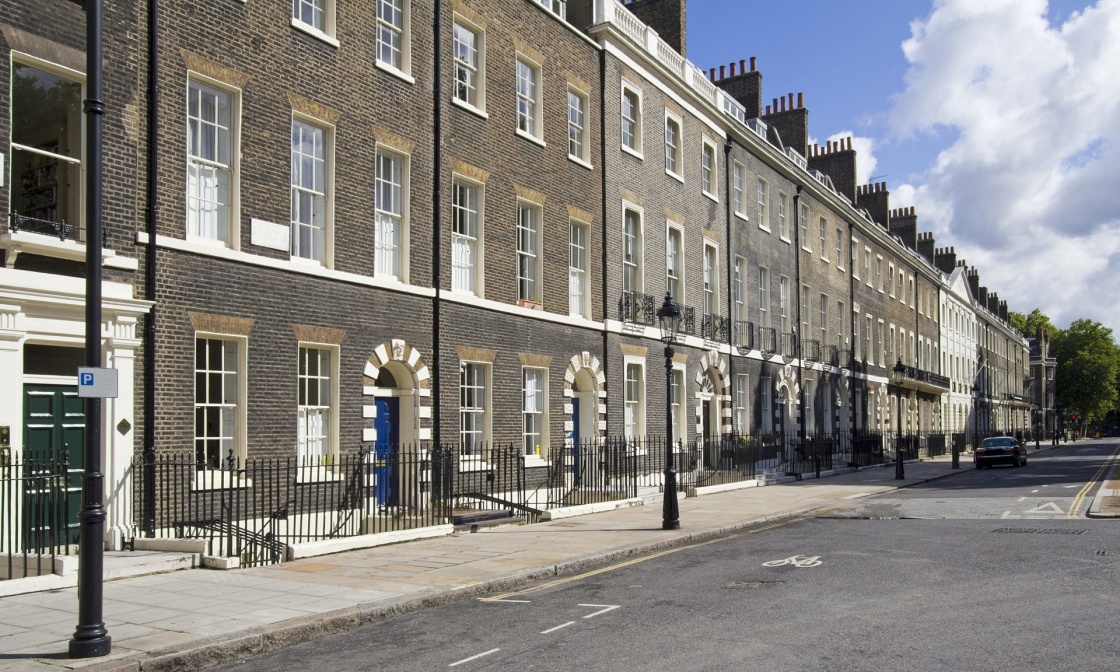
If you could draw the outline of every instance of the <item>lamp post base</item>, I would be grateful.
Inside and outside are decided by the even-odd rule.
[[[664,476],[663,517],[662,529],[666,530],[674,530],[680,527],[677,493],[676,472],[672,467],[665,469]]]
[[[69,642],[68,652],[71,659],[80,659],[107,656],[111,651],[111,638],[102,624],[94,626],[80,626],[74,636]]]

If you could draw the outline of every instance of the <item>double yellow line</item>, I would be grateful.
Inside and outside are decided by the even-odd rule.
[[[1078,518],[1078,512],[1085,498],[1097,483],[1104,478],[1120,453],[1120,447],[1118,447],[1100,467],[1093,476],[1077,494],[1066,513],[1066,519]]]

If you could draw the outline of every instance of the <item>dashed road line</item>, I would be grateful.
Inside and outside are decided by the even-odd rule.
[[[588,615],[583,616],[584,619],[588,619],[613,610],[620,608],[621,605],[610,605],[588,604],[579,604],[576,606],[585,607],[601,608],[600,610]]]
[[[500,648],[495,648],[490,650],[461,660],[453,663],[449,664],[449,667],[455,667],[462,664],[490,655],[497,652],[501,650]]]
[[[565,623],[543,631],[539,634],[548,634],[561,629],[575,624],[575,621],[570,621]]]

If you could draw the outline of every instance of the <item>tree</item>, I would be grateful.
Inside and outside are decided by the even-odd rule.
[[[1083,422],[1098,422],[1104,419],[1109,412],[1120,408],[1120,348],[1113,339],[1112,330],[1093,320],[1081,319],[1072,323],[1067,330],[1057,332],[1051,343],[1053,352],[1058,362],[1058,404],[1067,410],[1067,418],[1075,414]]]
[[[1036,308],[1030,313],[1026,315],[1012,311],[1010,314],[1010,320],[1013,328],[1026,338],[1036,338],[1038,327],[1043,327],[1052,343],[1060,330],[1054,326],[1049,317]]]

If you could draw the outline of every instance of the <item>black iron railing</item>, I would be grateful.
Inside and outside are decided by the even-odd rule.
[[[26,232],[56,237],[61,241],[70,240],[77,242],[83,242],[84,230],[79,226],[69,224],[62,220],[57,221],[26,216],[15,212],[9,212],[9,227],[12,232]],[[106,246],[108,238],[108,230],[102,230],[102,247]]]
[[[81,471],[71,468],[68,451],[64,450],[59,455],[22,454],[14,458],[6,456],[0,464],[0,580],[53,574],[57,557],[76,554],[78,539],[76,513],[80,504]]]
[[[701,326],[701,337],[708,340],[723,342],[730,342],[730,320],[725,316],[713,314],[705,314],[702,319]]]
[[[643,293],[631,291],[623,291],[619,299],[619,320],[623,322],[653,326],[656,322],[656,313],[658,306],[655,297]]]
[[[758,330],[759,337],[757,343],[758,349],[765,354],[772,354],[778,352],[779,347],[776,328],[770,327],[762,327],[760,326]]]
[[[747,351],[756,349],[756,335],[755,326],[752,322],[746,321],[737,321],[732,323],[732,328],[733,344],[741,351]]]
[[[779,334],[779,353],[786,357],[797,357],[798,340],[796,334],[788,332]]]
[[[820,340],[812,339],[803,339],[801,343],[801,357],[804,361],[815,362],[822,361],[821,348]]]
[[[904,378],[947,390],[950,388],[950,380],[948,377],[919,369],[911,366],[905,366]]]

